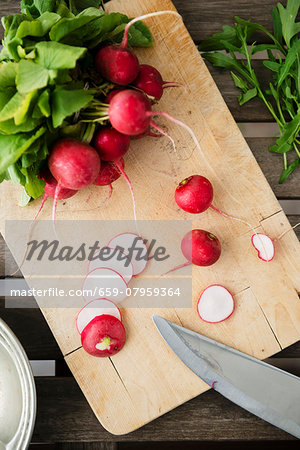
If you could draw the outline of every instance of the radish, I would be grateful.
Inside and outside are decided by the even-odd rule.
[[[164,82],[162,77],[159,71],[154,67],[143,63],[140,67],[139,73],[136,79],[134,80],[133,85],[134,86],[141,90],[148,95],[152,97],[156,100],[158,100],[162,97],[163,93],[163,89],[169,87],[184,87],[180,83],[172,82]]]
[[[264,234],[260,233],[257,233],[252,236],[251,241],[253,246],[254,246],[258,253],[258,257],[262,260],[267,262],[271,261],[274,257],[275,253],[275,250],[274,243],[271,238]]]
[[[104,297],[117,303],[121,302],[126,298],[127,294],[127,284],[122,276],[114,270],[106,267],[98,267],[87,274],[84,280],[82,290],[82,294],[83,298],[87,301],[91,301],[96,299],[100,297]]]
[[[108,127],[104,127],[99,130],[96,134],[93,141],[93,145],[100,157],[102,161],[112,161],[121,157],[125,155],[129,148],[130,144],[130,139],[128,135],[123,134],[112,128]]]
[[[89,145],[71,138],[63,138],[57,142],[52,149],[49,159],[49,168],[54,178],[58,181],[58,185],[57,189],[59,190],[63,187],[76,190],[84,188],[92,184],[99,173],[101,164],[99,156],[95,149]]]
[[[118,248],[126,254],[129,258],[132,264],[133,268],[133,275],[135,276],[142,273],[145,269],[147,265],[148,261],[148,250],[146,245],[141,237],[136,234],[132,233],[124,233],[115,237],[108,243],[108,247],[114,248]]]
[[[90,302],[86,306],[82,308],[77,317],[76,322],[76,326],[80,335],[84,329],[95,317],[103,315],[110,315],[115,317],[119,320],[122,321],[121,313],[118,307],[111,301],[104,298],[100,298]]]
[[[220,285],[211,285],[206,288],[202,293],[198,301],[197,306],[197,310],[200,318],[206,322],[211,323],[217,323],[221,322],[225,320],[231,316],[235,308],[235,303],[232,295],[227,289]]]
[[[120,320],[113,316],[104,314],[96,317],[83,329],[81,336],[81,342],[85,351],[93,356],[102,357],[109,357],[119,352],[124,346],[126,339],[126,334],[124,326]]]
[[[209,180],[202,176],[198,175],[194,175],[187,178],[180,182],[175,191],[175,200],[178,206],[185,211],[193,214],[200,213],[204,211],[210,207],[213,199],[213,188]]]
[[[120,178],[121,174],[114,161],[102,161],[100,171],[96,179],[93,184],[94,184],[98,186],[103,186],[110,185],[115,181]],[[123,158],[120,158],[118,162],[118,166],[119,164],[123,169],[124,167],[124,162]]]
[[[100,255],[95,255],[95,258],[89,262],[89,266],[88,270],[89,272],[100,267],[103,268],[109,268],[113,270],[123,277],[127,285],[132,278],[133,274],[133,266],[126,254],[120,250],[115,248],[106,247],[103,251],[103,257],[100,258]]]
[[[160,11],[141,16],[134,19],[127,23],[124,32],[124,36],[121,45],[112,45],[106,46],[99,50],[96,56],[95,63],[96,70],[106,79],[111,82],[121,85],[127,85],[133,82],[138,76],[140,68],[138,59],[134,53],[128,48],[128,36],[130,27],[135,23],[141,20],[163,14],[171,14],[179,16],[179,14],[174,11]]]
[[[110,102],[108,112],[110,121],[113,127],[121,133],[128,135],[139,135],[144,133],[150,128],[151,114],[151,105],[148,99],[145,95],[138,91],[127,89],[116,94]]]
[[[221,246],[219,241],[217,237],[213,234],[205,230],[195,229],[187,233],[182,240],[181,245],[181,249],[183,254],[189,262],[199,266],[209,266],[215,263],[219,259],[221,252]]]
[[[113,83],[121,85],[127,85],[133,82],[138,75],[139,71],[139,62],[137,56],[129,49],[125,47],[114,45],[110,45],[100,49],[95,58],[95,67],[102,77]]]

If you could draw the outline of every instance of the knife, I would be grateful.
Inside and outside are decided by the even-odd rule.
[[[300,378],[220,343],[178,325],[154,314],[153,320],[160,334],[173,351],[186,365],[190,369],[212,388],[237,405],[296,437],[300,439]]]

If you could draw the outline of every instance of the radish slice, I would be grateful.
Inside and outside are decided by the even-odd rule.
[[[132,233],[124,233],[115,237],[109,242],[108,246],[116,248],[119,247],[130,258],[133,268],[133,275],[137,275],[143,272],[147,266],[148,260],[148,250],[146,245],[141,237],[136,234]]]
[[[271,238],[264,234],[258,233],[259,234],[254,234],[251,239],[252,245],[254,246],[258,253],[258,257],[262,260],[268,262],[272,260],[274,258],[275,250],[274,244]]]
[[[226,319],[233,313],[235,306],[234,300],[232,295],[227,289],[220,285],[211,285],[204,290],[201,295],[198,301],[197,307],[198,313],[200,318],[206,322],[211,323],[216,323],[224,321]]]
[[[115,271],[111,269],[107,268],[97,268],[88,273],[83,283],[82,294],[83,298],[87,301],[95,300],[102,296],[117,303],[118,303],[125,299],[127,295],[127,290],[128,286],[122,276]]]
[[[89,302],[86,306],[82,308],[77,317],[76,322],[77,329],[80,335],[84,328],[96,317],[100,316],[104,314],[113,316],[122,321],[121,313],[118,307],[111,301],[103,298]]]
[[[113,269],[115,271],[123,277],[127,284],[132,279],[133,273],[133,268],[132,264],[127,256],[121,250],[113,248],[107,247],[107,252],[105,251],[104,257],[105,261],[102,259],[97,259],[90,261],[88,270],[89,272],[100,267]]]

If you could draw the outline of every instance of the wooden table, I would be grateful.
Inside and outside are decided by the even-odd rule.
[[[182,448],[221,449],[250,448],[273,445],[276,440],[278,448],[294,448],[300,444],[290,436],[248,413],[220,396],[216,392],[210,391],[204,394],[129,435],[116,437],[105,431],[95,418],[89,406],[65,364],[59,349],[39,309],[5,309],[3,298],[0,302],[0,315],[18,336],[26,351],[30,360],[56,360],[56,377],[36,377],[38,404],[37,420],[32,443],[56,443],[55,448],[90,449],[129,449]],[[235,15],[256,21],[271,29],[271,12],[276,0],[205,0],[173,0],[196,44],[213,33],[219,31],[224,24],[231,24]],[[274,139],[270,137],[259,137],[258,131],[254,137],[246,138],[254,154],[278,199],[289,200],[289,219],[292,225],[300,221],[300,171],[293,175],[282,185],[277,184],[281,166],[281,158],[268,152],[268,147]],[[228,73],[223,73],[209,66],[210,70],[234,117],[237,122],[257,124],[257,130],[261,129],[259,123],[272,123],[272,118],[261,103],[255,100],[240,108],[237,102],[237,92]],[[271,358],[271,362],[300,376],[300,342]],[[19,7],[18,0],[0,0],[0,16],[17,12]],[[0,243],[1,263],[0,268],[2,279],[4,276],[4,258],[5,244],[2,239]],[[261,75],[267,80],[268,74],[266,69]],[[300,227],[296,231],[300,239]]]

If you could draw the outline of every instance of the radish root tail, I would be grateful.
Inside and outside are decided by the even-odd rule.
[[[298,223],[292,227],[282,233],[276,238],[275,237],[274,242],[279,240],[289,232],[292,230],[296,229],[300,224],[300,222]]]
[[[153,121],[151,119],[150,124],[150,125],[158,131],[162,135],[166,137],[171,141],[173,148],[174,151],[177,156],[176,145],[174,139],[166,132],[161,128]]]
[[[210,207],[212,209],[224,217],[229,218],[227,219],[235,220],[248,226],[254,234],[255,235],[257,236],[260,241],[265,252],[267,255],[267,252],[264,243],[259,234],[251,224],[243,219],[227,214],[224,212],[220,210],[211,204]]]
[[[192,265],[192,262],[188,261],[187,262],[177,266],[162,274],[161,277],[166,276],[166,275],[171,273],[182,268]]]
[[[136,209],[136,205],[135,198],[131,182],[119,161],[114,161],[114,163],[124,178],[127,183],[129,187],[132,199],[133,207],[134,221],[135,219],[136,226],[137,228],[137,220]]]

